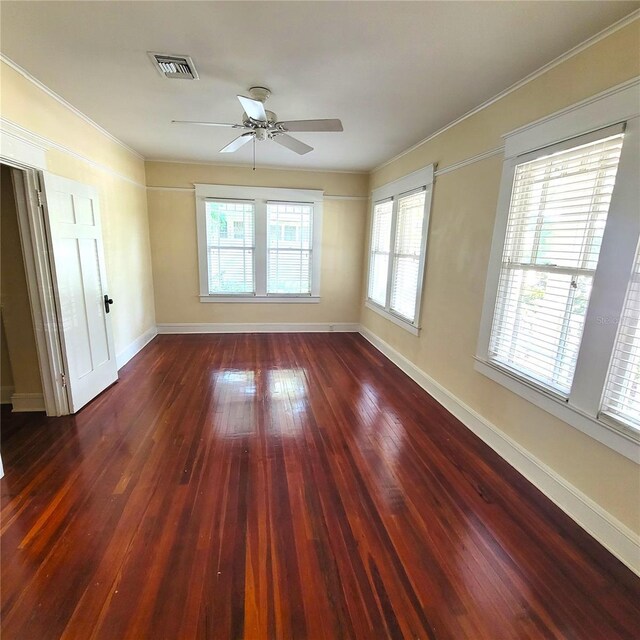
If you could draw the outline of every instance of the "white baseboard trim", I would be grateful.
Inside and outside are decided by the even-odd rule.
[[[495,451],[594,538],[635,573],[640,575],[640,537],[600,506],[470,407],[463,402],[372,332],[361,326],[359,333],[426,391],[445,408]]]
[[[158,334],[158,330],[156,326],[152,326],[137,338],[124,349],[116,355],[116,362],[118,370],[121,368],[147,345]]]
[[[14,392],[14,386],[0,386],[0,404],[11,404],[11,399]]]
[[[42,393],[15,393],[11,395],[12,412],[44,412],[45,408],[44,397]]]
[[[358,332],[360,328],[359,323],[180,323],[176,324],[157,324],[158,334],[187,334],[210,333],[261,333],[300,332]]]

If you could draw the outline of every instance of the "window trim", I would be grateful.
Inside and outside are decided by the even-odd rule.
[[[640,465],[640,435],[599,416],[601,401],[616,333],[616,323],[597,322],[598,318],[620,316],[628,281],[621,282],[620,273],[631,273],[636,250],[640,236],[640,220],[634,208],[640,200],[640,189],[634,177],[640,169],[640,113],[638,95],[640,80],[628,83],[505,135],[505,153],[477,348],[474,367],[477,371]],[[559,397],[505,367],[489,360],[489,344],[502,261],[515,168],[526,156],[573,139],[626,121],[625,137],[598,265],[596,270],[572,387],[568,398]]]
[[[371,199],[369,233],[369,240],[367,250],[367,262],[365,300],[365,307],[373,311],[414,335],[419,335],[423,288],[426,265],[426,256],[428,240],[428,233],[432,199],[434,175],[434,165],[431,164],[391,182],[385,184],[371,191]],[[407,320],[390,309],[392,279],[395,245],[398,201],[401,197],[421,189],[425,190],[424,220],[423,224],[417,287],[415,315],[413,322]],[[373,218],[376,204],[392,199],[393,204],[391,228],[386,304],[383,306],[369,298],[369,285],[373,237]]]
[[[323,208],[324,191],[266,187],[250,187],[246,186],[203,184],[195,183],[196,213],[196,226],[198,255],[199,301],[204,303],[320,303],[320,282]],[[206,234],[206,201],[215,199],[249,201],[254,202],[254,249],[255,293],[221,294],[210,294],[208,288],[208,276]],[[267,201],[297,202],[313,204],[312,244],[311,261],[311,294],[267,294]]]

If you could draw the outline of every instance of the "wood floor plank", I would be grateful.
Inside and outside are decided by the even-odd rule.
[[[344,639],[499,640],[538,638],[605,640],[640,638],[640,581],[513,469],[357,334],[160,335],[120,371],[120,380],[75,416],[54,419],[38,414],[2,414],[2,454],[7,476],[2,480],[0,622],[3,639],[200,639]]]

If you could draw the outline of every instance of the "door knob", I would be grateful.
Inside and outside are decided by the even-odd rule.
[[[104,296],[105,313],[110,313],[110,305],[114,302],[106,293]]]

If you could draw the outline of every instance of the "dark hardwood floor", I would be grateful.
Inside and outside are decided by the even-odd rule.
[[[274,334],[262,335],[159,336],[121,371],[121,380],[74,417],[56,418],[3,412],[2,454],[6,471],[2,484],[1,559],[1,619],[3,640],[57,639],[325,638],[490,639],[560,638],[605,640],[640,637],[640,580],[621,564],[357,334]]]

